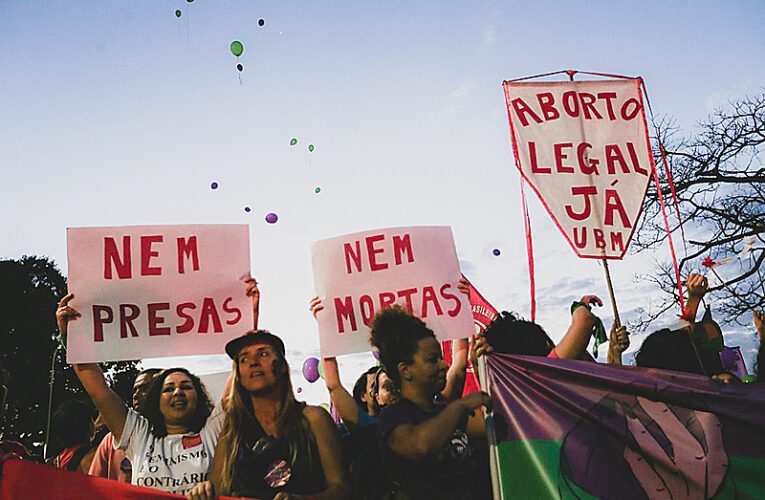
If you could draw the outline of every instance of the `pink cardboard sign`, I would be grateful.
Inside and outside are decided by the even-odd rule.
[[[247,225],[176,225],[166,226],[67,228],[68,289],[76,295],[70,304],[83,315],[69,324],[67,359],[70,363],[128,360],[157,357],[224,353],[224,344],[252,327],[253,317],[250,299],[246,295],[243,279],[250,275],[249,232]]]
[[[391,304],[400,304],[425,321],[440,340],[468,337],[474,330],[470,304],[466,296],[456,289],[461,276],[452,233],[450,227],[403,227],[361,232],[318,241],[312,247],[312,258],[315,288],[325,307],[317,316],[322,357],[370,351],[368,326],[376,313]]]
[[[642,204],[654,167],[648,137],[639,79],[619,80],[525,83],[506,82],[504,86],[516,166],[534,190],[578,256],[589,258],[621,259],[626,252],[642,208]]]

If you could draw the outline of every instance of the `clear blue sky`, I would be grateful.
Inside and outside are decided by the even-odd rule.
[[[764,6],[763,2],[467,2],[193,1],[79,1],[57,2],[0,0],[0,258],[17,258],[25,254],[49,255],[66,271],[65,227],[70,226],[246,222],[251,225],[253,271],[263,283],[263,324],[281,334],[295,351],[293,365],[319,346],[306,303],[313,292],[309,245],[316,239],[378,227],[445,223],[453,227],[464,271],[495,306],[528,313],[527,280],[518,195],[518,175],[512,163],[501,85],[503,79],[568,68],[644,76],[655,112],[674,116],[686,134],[718,104],[759,90],[765,81]],[[530,200],[538,254],[539,320],[556,339],[566,325],[565,303],[587,291],[607,295],[598,265],[576,259],[536,200]],[[621,307],[628,318],[651,295],[632,286],[632,273],[649,263],[647,256],[612,265]],[[241,85],[228,44],[236,38],[245,44]],[[272,210],[280,215],[279,223],[267,226],[262,217]],[[490,254],[495,246],[503,251],[499,258]]]

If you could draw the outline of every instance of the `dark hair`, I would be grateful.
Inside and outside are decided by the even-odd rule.
[[[90,443],[95,413],[95,408],[87,402],[81,400],[74,399],[67,400],[60,404],[52,415],[51,426],[51,440],[59,445],[63,448],[70,448],[79,445]]]
[[[636,357],[636,366],[665,369],[710,376],[723,372],[719,356],[715,353],[695,347],[687,329],[671,330],[665,328],[652,333],[644,340]]]
[[[362,400],[362,396],[367,392],[367,382],[368,376],[376,373],[379,367],[377,366],[373,366],[360,375],[353,387],[353,397],[357,404],[364,412],[368,412],[367,403]]]
[[[554,345],[542,327],[534,322],[524,320],[510,312],[502,311],[487,327],[483,334],[489,344],[497,353],[526,355],[547,356],[554,347]]]
[[[418,344],[421,339],[430,337],[435,338],[433,331],[420,319],[414,316],[406,309],[400,306],[394,305],[380,311],[374,318],[371,325],[371,344],[379,350],[380,360],[390,378],[400,387],[401,381],[397,363],[403,362],[407,364],[412,364],[414,355],[418,348]]]
[[[195,412],[193,413],[189,427],[192,432],[199,432],[204,426],[208,418],[212,411],[213,405],[204,385],[198,377],[194,375],[184,368],[171,368],[160,371],[154,378],[150,389],[146,397],[143,414],[149,421],[154,436],[160,438],[167,435],[167,430],[163,416],[161,412],[159,403],[164,382],[167,376],[173,373],[180,372],[189,376],[196,391],[197,401]]]
[[[136,378],[141,375],[150,375],[154,376],[161,372],[163,370],[160,368],[148,368],[140,371],[136,376]]]

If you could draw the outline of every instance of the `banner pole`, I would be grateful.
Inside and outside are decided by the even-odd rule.
[[[492,493],[493,500],[502,500],[503,497],[501,489],[501,484],[499,480],[498,453],[494,423],[493,413],[489,412],[483,409],[485,420],[489,459]],[[490,390],[488,378],[488,373],[484,356],[478,357],[479,383],[482,391],[490,394]]]
[[[616,301],[611,278],[607,259],[603,257],[602,261],[605,273],[607,285],[614,315],[615,328],[621,327],[621,323]],[[609,364],[622,365],[622,357],[620,352],[618,356],[614,356],[612,348],[613,339],[609,338],[609,348],[607,356]]]

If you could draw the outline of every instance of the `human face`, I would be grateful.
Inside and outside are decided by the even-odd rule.
[[[378,376],[377,391],[375,397],[378,405],[383,406],[394,403],[400,398],[393,382],[385,372],[381,371]]]
[[[446,378],[447,366],[444,362],[439,342],[433,337],[429,337],[418,340],[418,348],[414,355],[412,364],[407,365],[407,371],[409,378],[403,377],[404,381],[410,382],[417,388],[427,394],[434,396],[443,390],[446,384]]]
[[[149,391],[155,373],[141,373],[136,378],[133,385],[132,401],[134,410],[140,414],[143,410],[146,397]]]
[[[165,420],[165,425],[172,425],[183,426],[190,422],[190,420],[196,409],[197,403],[197,392],[190,377],[186,374],[182,372],[173,372],[165,377],[162,383],[159,408]]]
[[[246,391],[252,393],[278,386],[282,376],[286,370],[286,366],[284,362],[270,344],[263,342],[249,345],[241,349],[237,357],[240,382]]]

